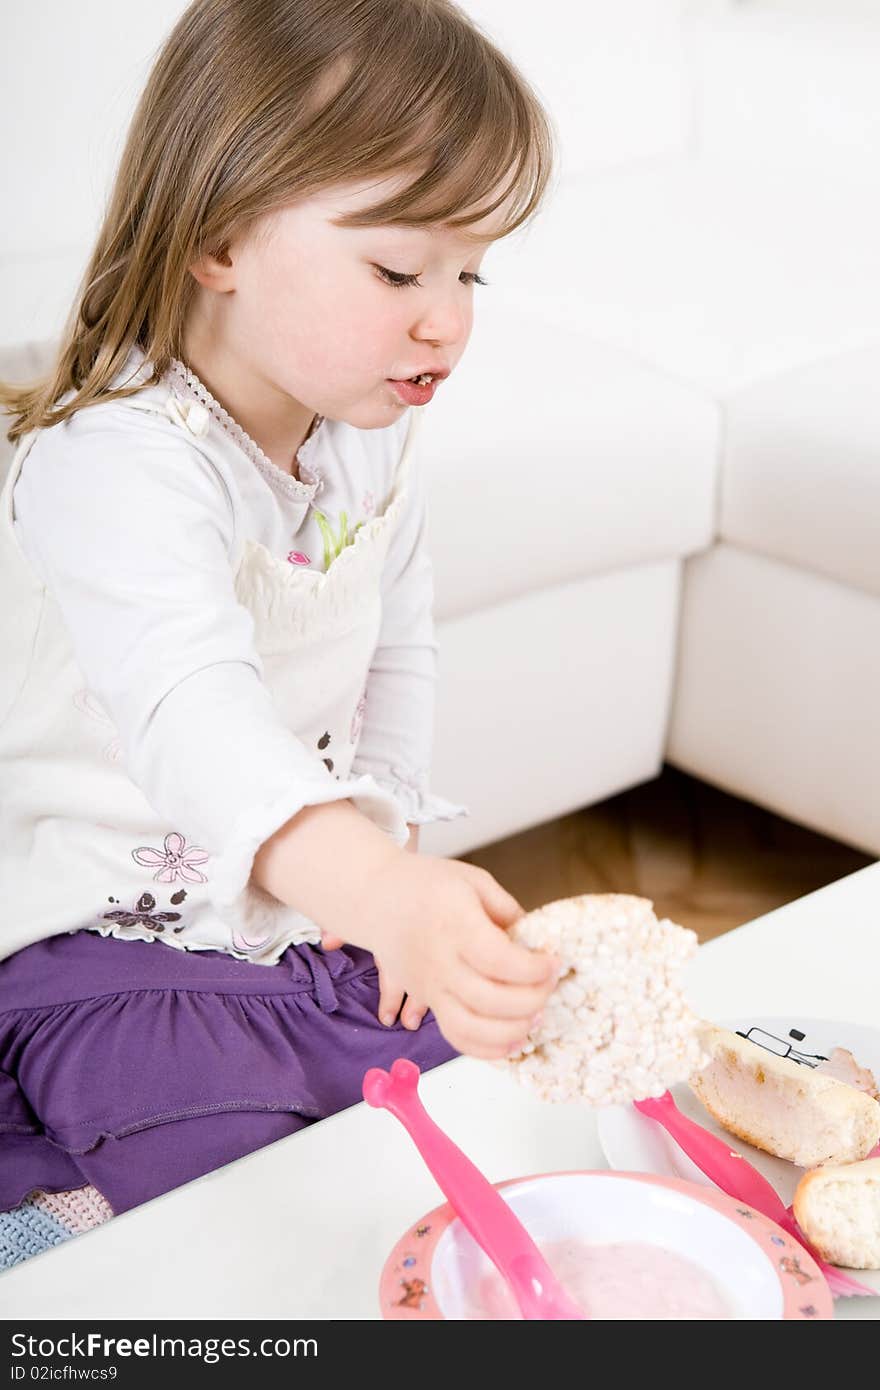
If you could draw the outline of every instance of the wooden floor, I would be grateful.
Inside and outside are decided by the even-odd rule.
[[[715,789],[669,767],[657,779],[593,806],[461,857],[487,868],[528,910],[557,898],[588,892],[624,892],[652,898],[657,912],[695,930],[704,941],[874,862],[868,856]]]

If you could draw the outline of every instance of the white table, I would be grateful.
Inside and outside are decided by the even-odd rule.
[[[121,1216],[0,1276],[0,1306],[4,1319],[158,1319],[378,1318],[377,1282],[386,1255],[409,1224],[443,1200],[406,1133],[389,1115],[361,1104]],[[688,995],[704,1017],[789,1015],[876,1024],[880,962],[880,867],[879,863],[709,943],[701,949],[688,979]],[[542,1104],[505,1074],[487,1064],[460,1057],[425,1076],[419,1086],[428,1110],[493,1181],[543,1171],[606,1168],[590,1111],[579,1106]],[[879,1318],[880,1299],[839,1300],[836,1317]]]

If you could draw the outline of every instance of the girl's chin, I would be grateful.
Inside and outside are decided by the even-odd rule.
[[[372,429],[386,427],[400,416],[408,408],[405,402],[399,399],[393,391],[386,387],[376,392],[371,398],[367,398],[349,406],[341,406],[333,412],[327,411],[328,418],[340,420],[357,428]]]

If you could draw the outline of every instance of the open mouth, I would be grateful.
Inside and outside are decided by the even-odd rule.
[[[425,405],[432,399],[436,390],[447,374],[443,371],[431,372],[426,371],[407,378],[389,378],[389,383],[392,389],[396,391],[399,399],[409,405]]]

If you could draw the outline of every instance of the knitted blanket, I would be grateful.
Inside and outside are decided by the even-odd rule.
[[[111,1218],[113,1214],[109,1204],[95,1188],[87,1185],[77,1190],[51,1194],[35,1190],[20,1206],[0,1215],[0,1270],[11,1267],[33,1256],[62,1243],[74,1236],[94,1228]]]

